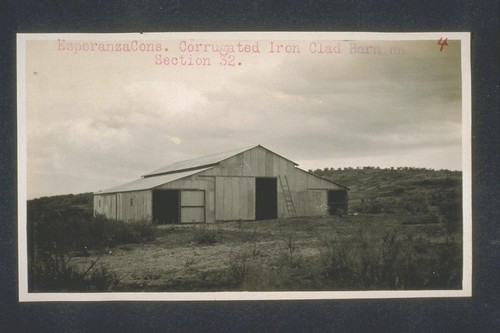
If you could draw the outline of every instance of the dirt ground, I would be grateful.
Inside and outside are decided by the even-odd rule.
[[[119,282],[112,291],[205,291],[245,289],[242,280],[251,278],[254,282],[250,289],[267,289],[265,279],[276,279],[276,272],[282,272],[282,267],[289,267],[285,274],[300,275],[300,279],[313,279],[314,268],[311,263],[316,261],[327,249],[326,244],[342,244],[349,245],[350,241],[360,236],[367,241],[379,241],[390,232],[395,232],[397,238],[406,239],[420,237],[431,243],[444,243],[446,238],[443,226],[439,224],[427,225],[402,225],[397,215],[383,215],[380,214],[322,218],[305,218],[244,222],[228,222],[209,225],[180,225],[158,226],[156,240],[142,244],[128,244],[109,249],[102,255],[96,266],[102,265],[117,276]],[[98,254],[94,254],[89,257],[74,258],[75,263],[84,267],[97,258]],[[251,283],[246,283],[246,290]]]

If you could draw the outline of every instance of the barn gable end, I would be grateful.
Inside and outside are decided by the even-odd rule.
[[[111,218],[127,221],[146,220],[168,220],[160,222],[190,223],[241,220],[252,220],[266,218],[326,215],[334,213],[336,209],[347,210],[347,188],[298,168],[296,163],[259,145],[226,153],[213,154],[206,157],[175,163],[147,174],[138,180],[112,189],[96,193],[94,199],[94,210]],[[342,202],[332,203],[333,198],[341,198]]]

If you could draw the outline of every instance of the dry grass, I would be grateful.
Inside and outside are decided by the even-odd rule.
[[[415,269],[417,265],[422,265],[421,270],[434,270],[440,254],[440,247],[451,241],[442,224],[422,225],[402,225],[403,216],[378,214],[325,218],[304,218],[240,223],[236,222],[222,223],[210,226],[175,226],[159,227],[155,241],[142,244],[132,244],[115,248],[99,261],[119,277],[120,284],[116,287],[116,291],[204,291],[227,290],[328,290],[389,288],[393,289],[418,288],[418,281],[412,284],[403,282],[404,276],[394,276],[404,269]],[[451,283],[442,282],[441,286],[432,284],[432,276],[423,275],[420,287],[451,288],[457,287]],[[211,240],[213,235],[215,242],[196,241],[201,233],[208,233]],[[382,269],[395,271],[392,275],[381,274]],[[459,258],[461,246],[451,255]],[[449,269],[461,271],[460,263]],[[83,257],[74,261],[84,264]],[[381,249],[381,244],[385,246],[384,253]]]

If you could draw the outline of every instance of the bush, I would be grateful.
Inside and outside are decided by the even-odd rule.
[[[462,196],[460,191],[456,191],[448,197],[437,204],[438,208],[440,212],[444,218],[444,222],[449,233],[460,233],[462,230],[462,224],[463,219],[462,210]]]
[[[70,264],[72,257],[64,253],[57,253],[43,252],[36,258],[34,266],[32,270],[33,278],[31,289],[36,292],[67,291],[77,291],[81,292],[88,291],[108,291],[119,283],[116,274],[109,272],[105,266],[102,266],[98,269],[93,268],[100,257],[96,259],[84,270],[79,269]]]
[[[433,268],[433,273],[428,281],[431,288],[439,288],[443,286],[450,288],[458,289],[462,287],[462,240],[451,236],[447,236],[445,243],[440,245]]]
[[[87,284],[87,288],[91,291],[109,291],[119,283],[119,280],[117,276],[114,272],[110,272],[106,267],[102,265],[97,269],[92,270],[89,277]]]
[[[281,257],[282,259],[289,267],[294,268],[299,268],[302,264],[302,257],[303,256],[298,253],[298,248],[297,243],[293,235],[294,234],[289,234],[287,238],[284,243],[285,243],[285,247],[281,253]]]
[[[230,253],[229,262],[229,267],[227,272],[230,283],[233,284],[237,287],[241,286],[245,280],[249,272],[249,268],[247,262],[248,259],[246,255],[234,256]]]
[[[102,254],[104,250],[122,244],[150,241],[154,239],[156,228],[147,222],[127,223],[107,219],[102,216],[93,216],[88,212],[68,210],[64,211],[48,210],[33,211],[28,216],[28,254],[29,286],[30,290],[43,291],[56,291],[69,290],[73,291],[92,290],[107,290],[116,284],[118,280],[114,274],[109,273],[105,267],[96,270],[93,263],[86,271],[81,271],[71,264],[71,259],[75,256],[89,255],[91,250]]]
[[[319,274],[323,288],[338,290],[351,290],[355,289],[366,290],[403,290],[438,289],[459,289],[461,285],[461,272],[462,266],[461,245],[459,241],[450,238],[443,244],[432,245],[419,238],[415,240],[408,238],[404,239],[394,231],[386,234],[380,239],[369,239],[362,231],[347,244],[330,241],[325,242],[320,258],[316,264],[320,267]]]
[[[201,245],[213,245],[218,242],[218,235],[219,233],[217,229],[209,228],[205,225],[200,226],[202,227],[194,226],[193,226],[191,230],[192,234],[192,239],[194,243]]]
[[[323,283],[332,286],[336,289],[349,289],[356,281],[354,270],[351,266],[352,260],[350,257],[349,247],[345,246],[337,246],[330,243],[326,243],[325,248],[321,253],[319,260],[319,265],[321,268],[319,271],[319,276]]]
[[[50,214],[46,214],[33,221],[28,221],[32,226],[33,238],[34,246],[45,249],[56,246],[67,251],[80,251],[84,249],[93,249],[98,250],[108,247],[114,247],[120,244],[137,243],[154,240],[156,230],[154,226],[146,221],[135,222],[127,223],[108,219],[100,215],[96,216],[78,214],[66,216],[55,213]]]
[[[98,240],[107,247],[113,247],[122,244],[140,243],[155,240],[155,227],[146,221],[132,222],[126,223],[119,221],[109,220],[100,216],[98,216],[93,219],[89,225],[91,239],[88,241],[92,242]]]

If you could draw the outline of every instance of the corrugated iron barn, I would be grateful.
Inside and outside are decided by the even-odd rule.
[[[257,220],[303,216],[312,216],[331,215],[347,211],[347,188],[298,168],[297,164],[261,146],[257,145],[227,152],[174,163],[146,174],[139,179],[129,183],[95,193],[94,198],[94,211],[111,219],[126,221],[136,221],[145,220],[160,224],[171,223],[211,223],[217,221]]]

